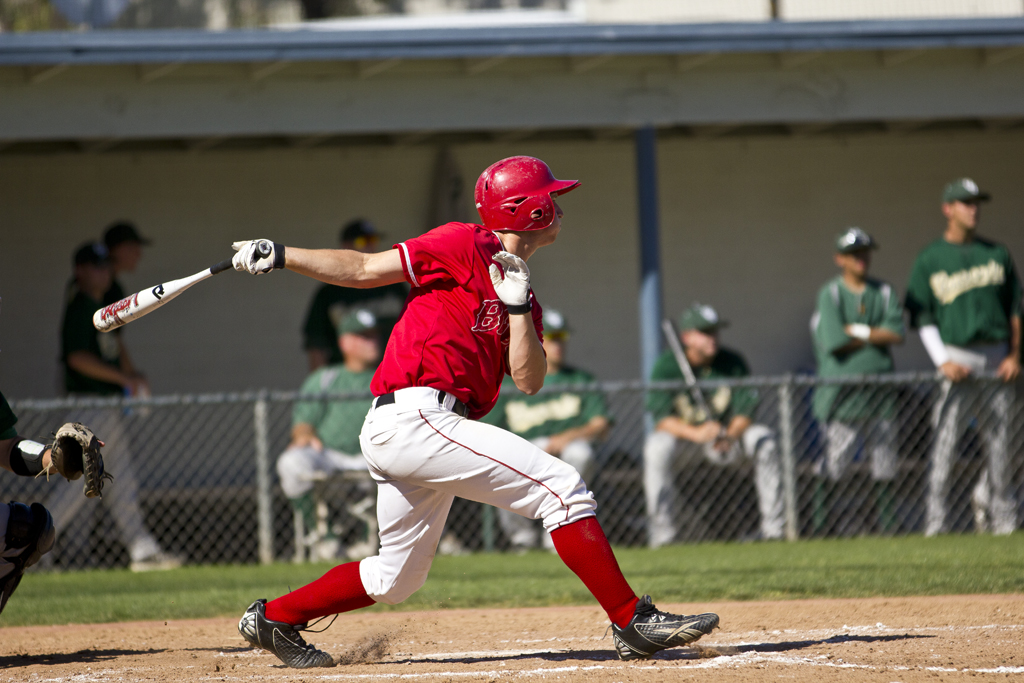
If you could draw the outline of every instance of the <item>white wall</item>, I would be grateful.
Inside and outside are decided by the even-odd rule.
[[[806,138],[664,139],[660,147],[665,309],[674,316],[694,299],[713,304],[733,323],[723,340],[746,354],[756,372],[778,373],[806,366],[811,361],[807,324],[816,288],[832,274],[831,252],[834,235],[847,225],[860,225],[881,241],[875,271],[902,291],[915,252],[942,231],[938,202],[945,181],[968,174],[996,196],[983,217],[983,232],[1009,244],[1019,264],[1024,258],[1024,193],[1019,192],[1019,160],[1024,154],[1024,132]],[[57,393],[61,296],[74,248],[116,218],[131,218],[153,242],[136,273],[123,279],[130,291],[189,274],[230,254],[231,240],[263,236],[301,246],[332,247],[341,223],[354,215],[370,216],[395,241],[420,233],[427,218],[434,147],[361,147],[343,149],[234,152],[11,156],[0,159],[0,387],[8,397],[47,397]],[[560,241],[530,260],[539,301],[563,310],[575,331],[569,358],[607,380],[638,376],[636,313],[638,266],[633,146],[629,137],[617,141],[463,145],[453,150],[468,181],[493,160],[515,153],[541,155],[561,177],[582,179],[583,187],[562,199],[566,215]],[[288,272],[255,277],[229,272],[193,288],[167,307],[124,328],[127,344],[159,393],[296,387],[306,369],[299,330],[315,283]],[[924,367],[924,357],[916,338],[899,353],[900,368]]]
[[[1024,13],[1024,3],[1019,0],[780,0],[782,18],[789,20],[838,20],[861,19],[929,18],[1000,16],[1018,16]]]
[[[602,23],[657,22],[708,22],[731,21],[755,21],[771,19],[769,0],[585,0],[585,16],[588,21]]]

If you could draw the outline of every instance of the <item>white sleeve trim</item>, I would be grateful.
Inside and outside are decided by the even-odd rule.
[[[950,360],[950,356],[943,342],[939,331],[936,325],[926,325],[919,329],[920,338],[933,363],[937,368]]]
[[[415,287],[419,287],[420,285],[413,271],[413,265],[406,245],[402,241],[398,246],[404,258],[402,261],[411,284]]]

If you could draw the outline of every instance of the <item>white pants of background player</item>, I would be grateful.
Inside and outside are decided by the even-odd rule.
[[[1001,385],[994,388],[989,383],[983,389],[969,380],[957,383],[943,381],[940,399],[935,411],[936,433],[930,470],[925,535],[931,536],[947,531],[949,481],[952,467],[958,455],[956,447],[971,421],[977,417],[980,435],[985,439],[987,461],[971,494],[972,505],[976,513],[976,522],[989,523],[994,534],[1011,534],[1017,527],[1016,503],[1012,495],[1009,456],[1009,427],[1013,393],[1013,385]],[[1007,344],[991,344],[967,348],[945,345],[951,360],[976,372],[995,369],[1008,352]]]
[[[539,533],[538,524],[534,521],[508,510],[499,509],[497,515],[502,529],[512,545],[517,548],[535,548],[539,540],[545,548],[554,549],[549,533]],[[594,448],[590,441],[582,438],[571,441],[565,446],[557,457],[574,468],[582,477],[584,481],[590,481],[594,462]],[[532,444],[546,452],[551,437],[539,437],[531,440]]]
[[[460,417],[450,410],[455,400],[450,394],[440,406],[437,391],[426,388],[410,388],[395,392],[396,403],[369,409],[360,437],[363,454],[378,485],[377,513],[380,529],[381,548],[378,555],[361,561],[359,568],[362,585],[371,599],[388,604],[401,603],[425,582],[454,497],[490,504],[532,519],[542,519],[547,531],[595,515],[596,501],[574,468],[506,430]]]
[[[73,531],[74,521],[90,517],[94,506],[99,502],[110,510],[120,539],[128,551],[132,562],[140,562],[163,552],[156,539],[146,528],[138,501],[139,487],[128,434],[126,417],[120,408],[75,411],[67,417],[67,421],[80,422],[90,427],[106,445],[102,450],[105,470],[116,478],[104,487],[102,498],[91,500],[83,495],[80,481],[67,485],[52,486],[45,504],[52,516],[58,535],[76,533],[78,538],[88,538],[88,531],[79,526]]]
[[[870,459],[871,474],[873,481],[892,481],[895,477],[897,468],[896,429],[893,419],[870,418],[845,422],[837,421],[829,422],[825,430],[827,442],[826,459],[824,463],[824,474],[833,482],[840,480],[849,468],[857,451],[858,442],[862,440]]]
[[[674,483],[681,447],[693,445],[664,431],[654,431],[646,438],[644,446],[644,485],[648,519],[649,547],[659,547],[673,542],[678,532],[680,509],[680,495]],[[742,454],[754,461],[754,482],[758,497],[761,536],[766,539],[778,539],[783,537],[785,520],[782,492],[782,472],[780,454],[773,432],[765,425],[753,424],[741,436]],[[739,457],[739,451],[717,457],[712,462],[731,462]],[[732,446],[736,450],[741,447],[738,442]]]
[[[350,455],[328,448],[318,450],[311,447],[290,447],[279,456],[276,466],[283,491],[289,499],[299,498],[313,490],[315,481],[335,473],[345,471],[366,471],[367,467],[365,459],[360,455]]]

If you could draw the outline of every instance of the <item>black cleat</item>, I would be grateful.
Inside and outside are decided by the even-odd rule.
[[[619,658],[623,660],[644,659],[663,649],[690,644],[710,633],[719,623],[719,616],[713,613],[685,616],[671,614],[657,610],[649,596],[644,595],[637,604],[633,617],[624,629],[612,624],[613,638]]]
[[[294,668],[332,667],[336,665],[332,657],[328,654],[305,642],[299,632],[305,628],[305,624],[296,626],[269,620],[265,616],[266,599],[259,599],[250,605],[239,622],[238,629],[243,638],[252,645],[265,650],[277,656],[287,666]]]

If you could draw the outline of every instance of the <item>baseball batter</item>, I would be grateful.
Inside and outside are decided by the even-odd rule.
[[[925,535],[932,536],[947,530],[947,493],[957,444],[972,418],[979,417],[984,427],[981,431],[987,442],[988,463],[971,495],[979,532],[990,527],[995,534],[1009,534],[1017,528],[1016,504],[1012,496],[1009,466],[1009,425],[1012,396],[1009,385],[983,396],[978,386],[965,382],[973,372],[993,371],[1008,384],[1020,375],[1022,287],[1007,247],[976,236],[981,203],[991,198],[967,177],[949,183],[943,193],[942,210],[948,224],[942,237],[925,247],[918,255],[911,272],[905,305],[930,357],[945,378],[937,413],[938,422],[930,472]]]
[[[302,668],[334,665],[330,655],[305,642],[301,635],[310,620],[375,604],[402,602],[425,582],[454,496],[479,501],[544,522],[560,557],[590,590],[609,617],[619,658],[645,658],[662,649],[693,642],[719,625],[717,614],[679,616],[658,611],[647,596],[638,599],[624,577],[595,515],[596,501],[577,471],[514,433],[475,421],[492,410],[505,374],[526,394],[536,394],[544,382],[546,366],[541,340],[541,309],[531,290],[527,260],[540,248],[554,243],[561,228],[562,212],[554,198],[577,187],[579,182],[556,180],[545,163],[532,157],[511,157],[489,166],[476,182],[475,200],[484,225],[449,223],[399,244],[389,252],[365,254],[349,250],[304,250],[273,243],[270,256],[260,257],[258,240],[236,242],[235,268],[257,275],[282,268],[342,286],[367,288],[407,281],[411,287],[404,314],[394,330],[371,386],[375,398],[359,436],[363,454],[378,486],[379,555],[333,568],[318,580],[272,601],[256,600],[239,621],[239,631],[248,642],[276,654],[288,666]]]

